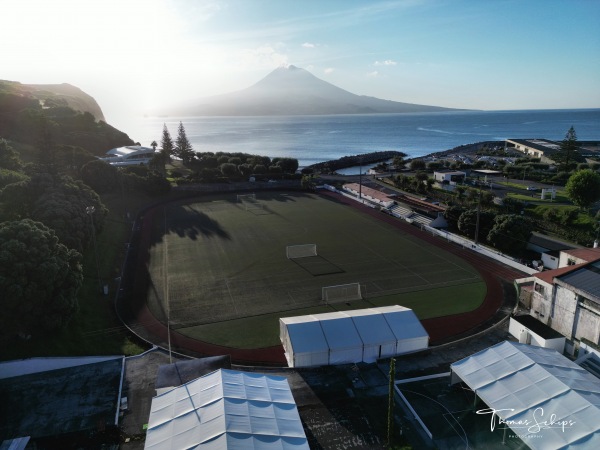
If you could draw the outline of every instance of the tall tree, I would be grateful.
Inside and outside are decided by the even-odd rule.
[[[185,129],[181,121],[178,128],[178,134],[175,145],[175,155],[183,160],[184,164],[189,163],[194,156],[193,148],[186,135]]]
[[[574,173],[568,180],[565,189],[568,196],[573,202],[576,205],[584,209],[589,208],[592,204],[600,199],[600,174],[590,169],[586,169]]]
[[[165,123],[163,129],[161,143],[162,150],[160,151],[165,155],[165,159],[169,157],[173,154],[174,148],[173,142],[170,133]]]
[[[19,171],[22,167],[22,163],[19,157],[19,155],[10,145],[5,139],[0,138],[0,168],[11,170]]]
[[[38,222],[27,219],[13,222],[4,222],[0,224],[0,289],[0,303],[3,312],[0,316],[0,337],[5,339],[17,335],[38,335],[65,327],[77,309],[77,295],[83,280],[83,274],[80,254],[60,243],[58,238],[51,229]]]
[[[578,150],[577,136],[573,125],[567,132],[564,139],[561,142],[560,149],[553,157],[554,161],[560,164],[562,170],[570,170],[570,165],[580,160],[581,160]]]
[[[487,239],[489,243],[502,252],[510,254],[517,255],[526,248],[528,241],[533,230],[533,224],[528,218],[514,214],[496,216],[494,220],[494,225],[487,235]]]

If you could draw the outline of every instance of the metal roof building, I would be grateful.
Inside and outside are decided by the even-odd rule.
[[[307,440],[297,408],[288,383],[285,377],[220,369],[153,398],[145,445],[145,449],[215,449],[244,450],[248,449],[309,450]]]
[[[576,364],[554,350],[505,341],[457,362],[451,365],[451,383],[464,382],[497,415],[497,425],[507,426],[533,449],[600,448],[600,383],[598,379]]]

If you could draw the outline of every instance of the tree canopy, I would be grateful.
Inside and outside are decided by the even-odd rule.
[[[27,219],[0,223],[0,285],[2,312],[0,316],[0,335],[5,339],[18,333],[22,335],[33,335],[56,330],[66,325],[77,310],[77,294],[83,282],[83,273],[80,254],[60,243],[58,238],[52,230],[41,223]]]
[[[533,230],[533,223],[528,218],[513,214],[497,215],[494,220],[494,225],[487,235],[487,241],[496,248],[504,253],[511,254],[518,254],[526,248],[528,241]]]
[[[90,220],[86,213],[86,207],[91,206],[95,207],[94,222],[98,231],[103,225],[107,211],[96,192],[80,181],[67,177],[60,177],[47,174],[36,174],[30,179],[9,185],[0,191],[0,203],[2,207],[1,220],[18,220],[28,218],[40,221],[53,230],[62,243],[81,252],[91,241],[91,235]]]
[[[600,199],[600,174],[590,169],[585,169],[572,174],[567,182],[565,189],[568,196],[573,202],[576,205],[582,208],[587,208]]]

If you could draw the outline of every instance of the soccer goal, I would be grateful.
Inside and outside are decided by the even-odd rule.
[[[322,299],[326,304],[342,302],[362,299],[361,283],[352,283],[348,284],[322,287]]]
[[[299,245],[294,245],[286,246],[286,255],[288,259],[294,259],[308,257],[317,256],[317,248],[316,244],[303,244]]]

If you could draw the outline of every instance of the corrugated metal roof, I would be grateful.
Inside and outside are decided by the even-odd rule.
[[[584,266],[578,270],[568,273],[559,277],[560,281],[568,285],[589,295],[589,299],[600,303],[600,261],[598,261]]]

